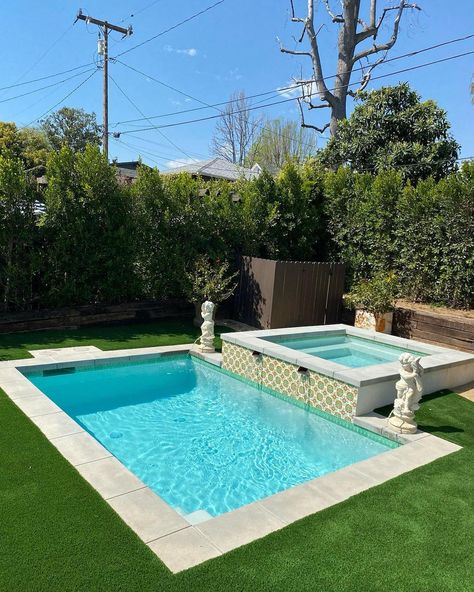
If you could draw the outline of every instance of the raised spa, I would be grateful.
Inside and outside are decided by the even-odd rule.
[[[281,392],[305,405],[313,406],[323,411],[350,421],[356,416],[366,414],[381,406],[392,404],[395,396],[395,384],[399,376],[398,358],[402,352],[408,352],[420,357],[424,373],[423,380],[426,394],[445,388],[453,388],[474,380],[474,355],[398,337],[340,324],[332,325],[240,332],[223,334],[223,368],[264,387]]]

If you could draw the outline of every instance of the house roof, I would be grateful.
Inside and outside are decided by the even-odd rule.
[[[258,177],[261,171],[260,167],[257,165],[251,168],[243,167],[219,158],[215,158],[207,160],[195,162],[167,170],[162,172],[162,174],[177,174],[183,172],[187,172],[193,175],[205,177],[224,179],[234,181],[243,177],[249,180]]]

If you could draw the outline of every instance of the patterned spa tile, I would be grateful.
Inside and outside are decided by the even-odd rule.
[[[223,368],[270,389],[288,396],[338,417],[350,421],[355,413],[357,394],[357,389],[350,385],[313,371],[299,373],[296,365],[267,355],[253,356],[251,350],[233,344],[223,343]]]

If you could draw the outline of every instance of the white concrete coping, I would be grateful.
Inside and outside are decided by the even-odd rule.
[[[201,511],[193,512],[188,518],[170,506],[131,472],[104,447],[30,382],[19,369],[30,371],[77,364],[81,362],[98,366],[107,361],[137,360],[189,351],[189,346],[176,346],[167,348],[145,348],[141,350],[124,350],[116,352],[99,352],[92,360],[76,352],[72,355],[67,349],[50,354],[54,360],[47,364],[39,362],[44,359],[39,355],[34,364],[17,361],[10,365],[0,366],[0,387],[43,433],[63,457],[67,459],[123,520],[165,564],[174,573],[182,571],[267,535],[297,520],[336,504],[363,491],[460,449],[457,445],[428,434],[418,434],[410,439],[406,437],[407,444],[354,464],[210,519]],[[375,414],[357,419],[357,424],[383,434],[382,419]]]

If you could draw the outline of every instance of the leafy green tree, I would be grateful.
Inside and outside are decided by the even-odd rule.
[[[170,197],[169,192],[165,191],[163,180],[158,170],[140,166],[136,182],[132,186],[131,192],[136,225],[135,246],[136,268],[140,283],[142,293],[145,297],[157,299],[176,295],[179,282],[179,272],[181,265],[180,253],[182,246],[176,239],[177,227],[181,224],[179,211],[176,203]]]
[[[57,305],[122,302],[136,295],[135,271],[133,267],[135,239],[131,202],[127,191],[118,184],[114,167],[110,166],[97,147],[87,146],[84,152],[75,153],[67,146],[54,154],[48,164],[48,186],[45,193],[46,211],[44,219],[44,229],[48,239],[45,255],[45,300],[48,304]]]
[[[101,127],[97,122],[95,113],[88,113],[82,109],[64,107],[50,115],[45,119],[41,121],[41,129],[43,130],[54,150],[60,150],[63,146],[67,146],[74,152],[84,151],[88,144],[100,146],[102,132]]]
[[[0,122],[0,154],[21,160],[25,169],[32,172],[35,176],[39,176],[44,173],[46,164],[51,151],[51,147],[45,133],[41,130],[34,128],[28,128],[18,129],[15,123],[11,122]]]
[[[432,100],[422,102],[419,95],[405,83],[391,87],[386,87],[369,92],[361,92],[355,97],[358,104],[348,119],[340,122],[336,134],[330,140],[320,156],[323,163],[332,168],[344,165],[350,166],[354,171],[375,173],[392,168],[399,170],[403,178],[413,182],[432,176],[436,179],[442,178],[455,169],[459,146],[449,133],[450,127],[445,111],[437,106]]]
[[[301,126],[299,122],[277,118],[264,123],[259,134],[252,145],[246,157],[246,165],[252,167],[256,162],[263,168],[271,172],[279,171],[289,159],[301,163],[309,156],[314,155],[317,147],[316,134]]]
[[[5,311],[24,310],[30,308],[33,298],[33,278],[38,269],[38,261],[36,245],[37,233],[36,219],[34,211],[35,199],[35,193],[21,161],[0,155],[0,288],[1,308]]]
[[[332,240],[330,250],[331,258],[343,261],[347,264],[347,273],[349,281],[372,277],[378,272],[385,272],[393,268],[396,251],[395,239],[396,219],[394,215],[403,187],[403,183],[400,174],[395,171],[384,171],[375,177],[367,173],[361,174],[352,172],[350,169],[341,167],[337,172],[328,172],[325,178],[326,211],[328,230]]]

